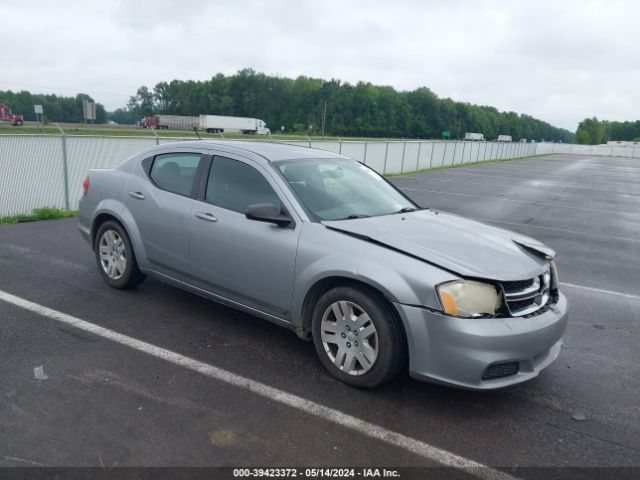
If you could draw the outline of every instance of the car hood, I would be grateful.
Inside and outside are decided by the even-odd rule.
[[[451,214],[430,210],[422,210],[416,212],[348,220],[321,222],[328,228],[397,250],[441,267],[461,276],[483,278],[506,281],[527,279],[539,274],[546,262],[543,257],[553,258],[555,252],[541,243],[529,237]]]

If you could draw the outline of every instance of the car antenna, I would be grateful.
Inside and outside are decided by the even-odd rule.
[[[199,140],[203,140],[202,139],[199,134],[197,128],[194,126],[192,127],[195,133]]]

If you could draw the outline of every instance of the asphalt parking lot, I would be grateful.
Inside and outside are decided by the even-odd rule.
[[[638,159],[551,155],[521,160],[443,170],[392,178],[394,183],[422,206],[452,212],[533,236],[557,250],[561,287],[570,302],[570,323],[560,358],[534,381],[496,392],[467,392],[414,381],[405,376],[375,391],[360,391],[341,384],[324,372],[310,343],[300,341],[292,332],[150,279],[133,291],[115,291],[102,282],[91,252],[78,233],[75,219],[0,226],[0,290],[131,337],[278,389],[428,445],[436,452],[445,452],[525,478],[535,475],[523,467],[556,466],[589,467],[640,466],[640,163]],[[354,465],[409,466],[438,465],[437,455],[426,455],[389,436],[376,438],[326,416],[313,415],[236,386],[0,300],[0,399],[0,466],[216,466]],[[42,365],[48,381],[35,380],[33,368]]]

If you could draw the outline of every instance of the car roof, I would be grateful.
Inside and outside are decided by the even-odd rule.
[[[287,144],[278,142],[258,141],[205,140],[194,141],[178,142],[170,144],[163,144],[161,148],[166,149],[167,147],[184,148],[208,148],[212,149],[221,148],[228,152],[242,154],[248,152],[258,155],[270,162],[274,162],[283,160],[306,159],[333,158],[348,158],[340,154],[330,151],[298,145]]]

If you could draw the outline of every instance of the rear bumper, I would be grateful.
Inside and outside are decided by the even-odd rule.
[[[81,234],[84,239],[91,245],[91,215],[89,207],[86,202],[84,198],[81,198],[79,202],[79,212],[78,227]]]
[[[427,309],[399,304],[394,304],[401,317],[407,334],[410,364],[410,374],[415,378],[475,390],[489,390],[513,385],[535,377],[558,357],[568,320],[568,306],[566,298],[560,293],[558,303],[542,314],[526,318],[461,319],[444,315]],[[503,377],[483,380],[483,375],[489,366],[508,363],[517,365],[517,372]]]
[[[79,222],[78,227],[82,237],[87,241],[87,243],[91,244],[91,234],[89,228],[88,228],[84,225],[80,223]]]

